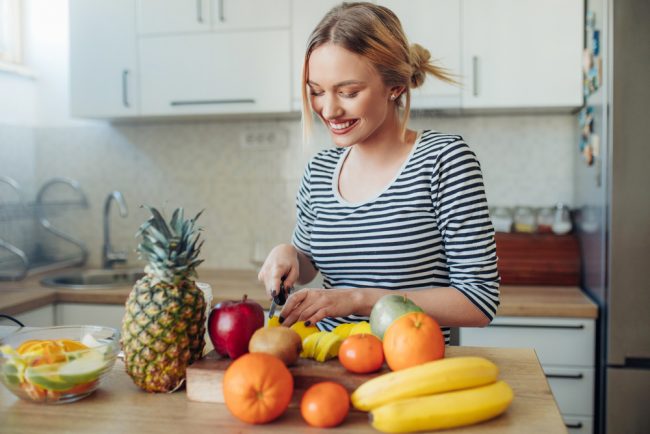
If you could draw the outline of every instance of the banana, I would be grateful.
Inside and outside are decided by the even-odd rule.
[[[510,404],[514,395],[509,385],[502,380],[488,385],[468,389],[413,398],[396,401],[374,409],[369,414],[370,422],[375,429],[383,432],[398,433],[444,429],[473,424],[493,418],[504,412]]]
[[[318,341],[316,346],[316,350],[314,354],[314,359],[319,362],[323,362],[338,355],[338,351],[342,342],[341,337],[336,334],[332,332],[328,332]]]
[[[300,354],[300,357],[305,358],[313,358],[316,353],[319,340],[329,332],[325,332],[321,331],[319,332],[313,333],[307,336],[303,340],[303,348]]]
[[[496,381],[498,370],[497,366],[489,360],[479,357],[452,357],[429,362],[409,368],[385,374],[374,378],[362,384],[351,394],[351,401],[354,407],[363,411],[368,411],[390,402],[403,399],[478,386],[491,383]]]
[[[362,321],[356,324],[350,329],[349,334],[349,335],[360,334],[372,334],[371,328],[369,323],[366,321]]]
[[[349,335],[351,331],[355,326],[355,324],[351,323],[345,323],[339,325],[332,330],[332,332],[338,335],[343,339],[347,338]]]

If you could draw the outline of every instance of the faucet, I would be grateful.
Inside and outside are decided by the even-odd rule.
[[[104,240],[102,252],[102,267],[106,269],[111,269],[115,263],[126,263],[127,259],[127,252],[117,252],[113,251],[110,241],[109,220],[109,214],[111,202],[114,200],[118,204],[120,212],[120,216],[124,218],[128,215],[128,211],[125,201],[121,192],[117,191],[112,191],[107,197],[104,204],[103,223]]]
[[[47,216],[45,209],[45,203],[44,199],[46,191],[51,187],[58,184],[68,185],[72,189],[77,192],[81,199],[76,204],[86,207],[88,206],[87,198],[78,181],[64,177],[56,177],[45,182],[37,192],[35,203],[35,212],[39,223],[45,230],[62,239],[77,246],[81,252],[80,257],[72,260],[68,265],[82,265],[86,263],[89,253],[85,243],[53,227]],[[42,247],[39,242],[36,247],[36,252],[42,252]]]

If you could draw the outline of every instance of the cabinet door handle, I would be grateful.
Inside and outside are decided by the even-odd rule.
[[[223,99],[221,100],[191,100],[171,101],[170,105],[173,106],[201,105],[222,104],[239,104],[243,103],[250,104],[254,104],[256,99]]]
[[[197,0],[196,2],[197,16],[197,20],[199,23],[203,23],[203,1],[201,0]]]
[[[545,373],[546,378],[552,378],[573,379],[581,379],[584,377],[583,373],[573,374],[559,374]]]
[[[565,426],[568,428],[578,429],[582,428],[583,425],[582,422],[573,423],[569,423],[565,422]]]
[[[566,329],[577,330],[584,329],[584,324],[570,325],[556,325],[534,324],[490,324],[489,327],[514,328],[529,328],[552,329]]]
[[[479,92],[478,76],[479,70],[478,72],[479,64],[478,66],[479,61],[478,56],[474,56],[472,57],[473,79],[473,96],[476,97],[478,96]]]
[[[129,70],[124,69],[122,75],[122,93],[123,105],[129,109],[130,105],[128,97],[128,82]]]
[[[219,21],[221,22],[225,22],[224,4],[224,0],[218,0],[218,9]]]

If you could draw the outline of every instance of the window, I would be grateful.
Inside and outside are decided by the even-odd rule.
[[[21,31],[21,7],[20,0],[0,0],[0,64],[19,65],[22,63]]]

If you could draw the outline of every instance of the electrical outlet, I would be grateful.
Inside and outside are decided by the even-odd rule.
[[[288,135],[286,130],[282,128],[249,128],[243,130],[240,134],[240,144],[242,148],[247,149],[280,148],[285,148],[288,144]]]

